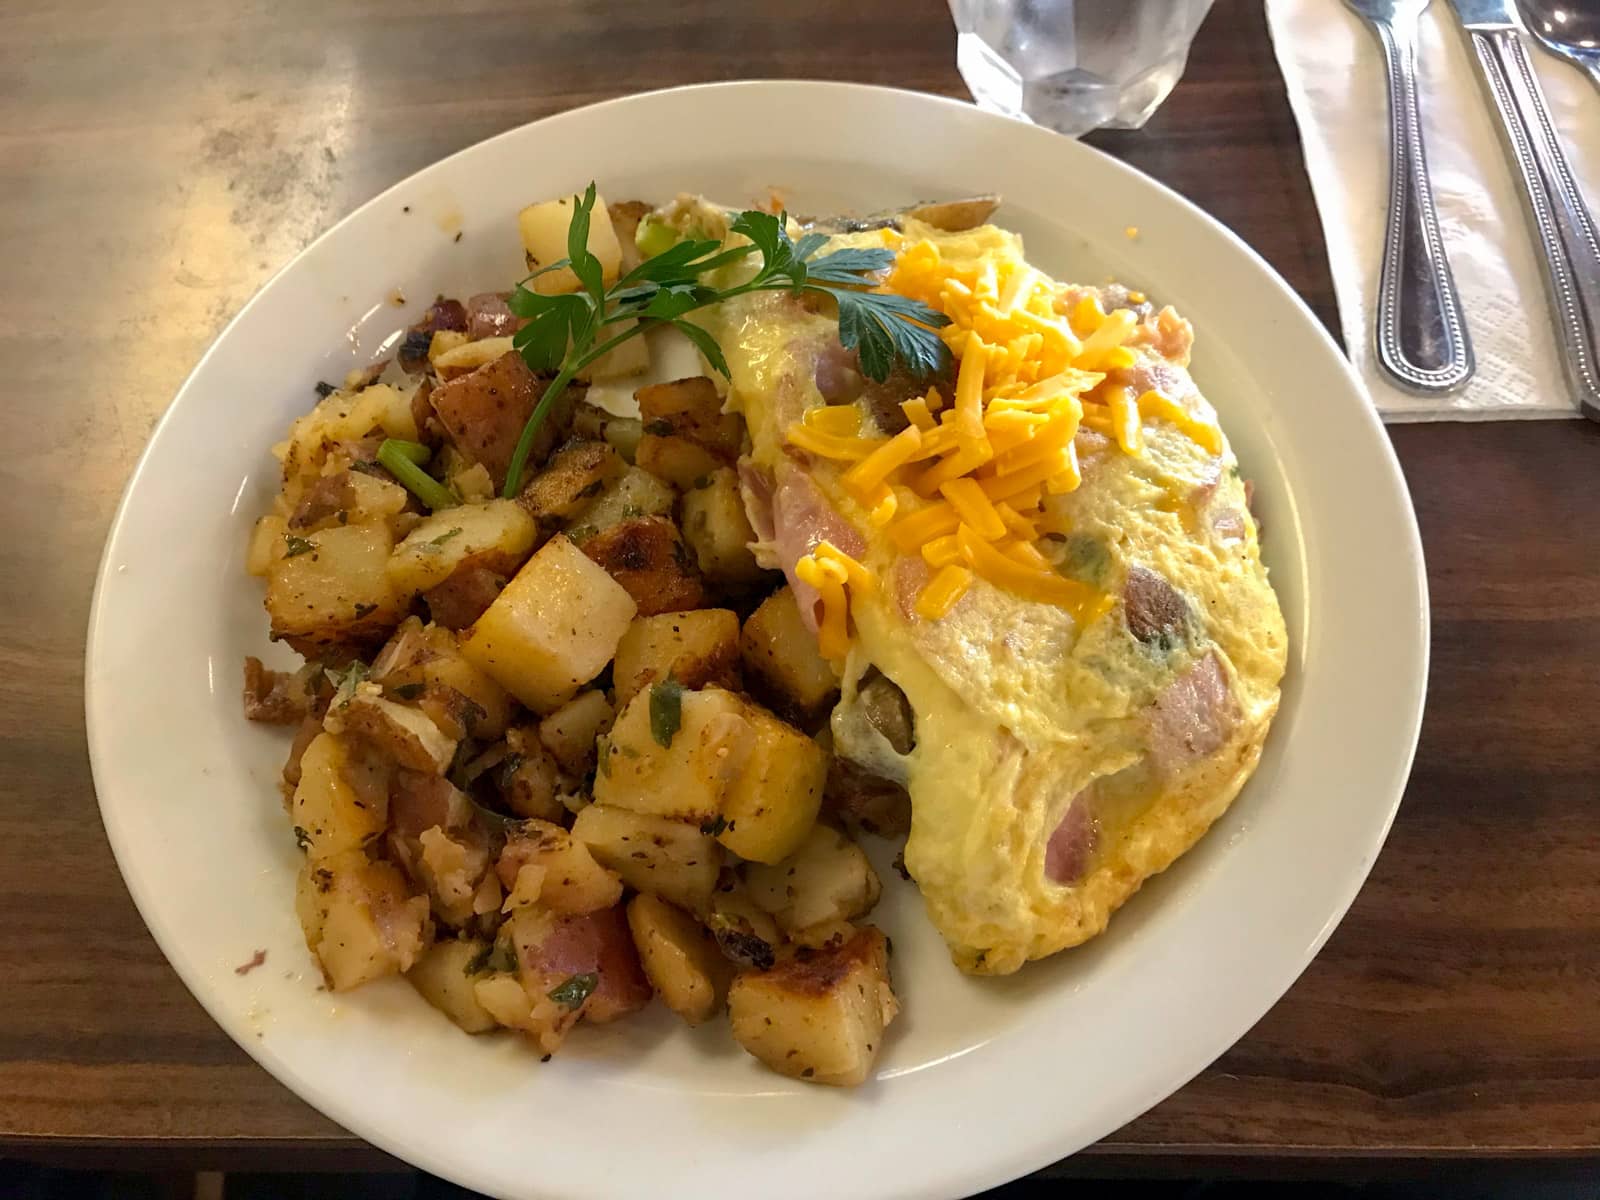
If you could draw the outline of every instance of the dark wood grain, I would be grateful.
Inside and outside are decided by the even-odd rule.
[[[146,0],[137,6],[86,0],[73,5],[6,5],[0,88],[9,119],[0,138],[0,326],[13,419],[0,503],[0,873],[0,1146],[70,1159],[111,1154],[224,1166],[393,1165],[291,1097],[217,1031],[164,963],[123,890],[97,820],[84,743],[80,666],[93,568],[114,506],[144,439],[207,343],[268,275],[357,202],[444,154],[541,115],[620,93],[705,79],[803,75],[882,82],[960,95],[949,20],[937,0],[816,0],[805,5],[679,4],[292,0]],[[1419,508],[1433,589],[1434,641],[1430,702],[1415,774],[1389,844],[1354,909],[1303,979],[1241,1042],[1190,1086],[1058,1173],[1169,1170],[1211,1164],[1268,1174],[1461,1158],[1502,1165],[1600,1156],[1600,526],[1594,516],[1600,430],[1577,422],[1396,428],[1393,435]],[[1204,205],[1263,253],[1332,327],[1334,316],[1322,240],[1258,4],[1222,0],[1200,35],[1185,82],[1146,130],[1091,139]]]

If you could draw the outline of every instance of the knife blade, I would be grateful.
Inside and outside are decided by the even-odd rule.
[[[1482,83],[1498,118],[1502,143],[1518,182],[1540,253],[1565,374],[1583,415],[1600,422],[1600,237],[1564,153],[1542,91],[1531,66],[1513,0],[1448,0],[1466,35]]]

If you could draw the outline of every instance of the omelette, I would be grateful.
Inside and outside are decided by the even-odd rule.
[[[909,792],[912,820],[903,860],[960,969],[998,975],[1094,937],[1142,883],[1187,851],[1225,810],[1255,768],[1277,705],[1288,645],[1283,617],[1259,554],[1259,531],[1233,451],[1188,371],[1193,332],[1187,320],[1131,291],[1059,283],[1028,262],[1018,235],[941,207],[894,219],[832,226],[826,248],[888,247],[896,258],[882,285],[943,312],[949,367],[930,378],[867,379],[827,306],[783,292],[755,292],[724,303],[708,321],[728,360],[728,408],[744,414],[751,440],[739,474],[760,563],[784,570],[842,683],[830,726],[837,756]]]

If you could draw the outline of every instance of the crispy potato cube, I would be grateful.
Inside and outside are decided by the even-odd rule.
[[[495,1029],[498,1023],[477,999],[474,977],[467,968],[481,959],[489,949],[489,942],[473,939],[439,941],[432,945],[405,974],[407,979],[424,999],[466,1032],[476,1034]]]
[[[627,906],[628,924],[646,976],[667,1007],[691,1025],[701,1024],[721,1011],[733,970],[705,928],[688,914],[655,896],[640,893]]]
[[[775,917],[781,928],[792,937],[809,942],[803,931],[857,919],[869,912],[879,899],[882,885],[863,850],[839,831],[817,823],[793,855],[777,865],[753,864],[745,870],[746,886],[753,901]]]
[[[429,393],[429,402],[451,443],[471,462],[480,463],[489,471],[496,493],[503,487],[510,461],[523,429],[544,391],[545,383],[532,373],[518,352],[509,351],[485,365],[441,384]],[[530,469],[542,463],[570,426],[573,399],[570,390],[556,400],[540,428],[528,462]],[[471,349],[470,344],[453,353]]]
[[[732,690],[740,688],[738,615],[727,609],[701,609],[636,617],[617,646],[612,679],[618,705],[626,704],[638,691],[656,681],[672,677],[688,689],[698,689],[712,684]]]
[[[540,741],[569,775],[581,778],[596,767],[597,737],[610,729],[614,720],[614,710],[603,691],[593,690],[581,694],[539,722],[538,733]]]
[[[778,863],[797,850],[815,823],[827,776],[829,755],[817,742],[764,710],[747,703],[748,749],[739,774],[725,789],[720,807],[725,826],[717,837],[728,850],[752,862]]]
[[[313,861],[356,850],[383,833],[387,820],[388,792],[387,770],[364,747],[326,731],[312,740],[300,759],[300,778],[290,804],[296,839]]]
[[[676,500],[673,490],[647,471],[635,466],[628,469],[574,516],[568,528],[568,534],[575,541],[580,543],[624,521],[649,516],[669,516]]]
[[[469,736],[490,742],[505,733],[512,703],[502,687],[463,657],[455,633],[436,625],[424,625],[415,616],[406,620],[374,660],[369,678],[384,686],[388,695],[417,705],[447,736],[458,739]]]
[[[566,914],[584,913],[612,907],[621,900],[623,885],[619,876],[596,861],[587,845],[556,824],[541,820],[528,820],[509,835],[495,869],[510,897],[507,910],[535,902],[551,912]],[[520,882],[530,869],[538,874],[538,887],[525,886]]]
[[[510,578],[534,550],[540,537],[536,521],[514,501],[492,500],[482,505],[464,505],[440,511],[425,518],[394,548],[386,567],[390,585],[407,602],[411,597],[442,584],[467,563]]]
[[[360,686],[352,696],[330,708],[323,721],[330,733],[343,734],[366,743],[404,768],[439,775],[448,769],[456,751],[457,740],[445,735],[424,711],[383,698],[380,685],[368,683]]]
[[[433,911],[442,921],[454,927],[462,927],[478,915],[477,896],[490,865],[491,854],[487,836],[480,830],[470,827],[448,832],[438,825],[422,830],[417,839],[418,854],[413,864],[413,874],[426,886]]]
[[[309,860],[302,868],[297,888],[296,905],[308,946],[322,968],[333,991],[345,991],[371,980],[407,970],[419,958],[431,935],[427,898],[410,895],[402,873],[391,863],[369,861],[361,851],[351,851],[328,858]]]
[[[633,598],[640,613],[646,615],[701,606],[705,597],[701,579],[674,523],[665,516],[647,516],[625,520],[584,540],[581,551],[606,570]]]
[[[774,918],[754,901],[742,879],[731,870],[720,877],[705,914],[706,925],[726,960],[741,966],[765,971],[773,966],[783,939]]]
[[[395,593],[385,570],[392,544],[387,524],[376,523],[328,528],[299,537],[270,565],[265,604],[271,618],[271,636],[288,641],[296,649],[313,657],[319,647],[379,643],[404,615],[405,599]]]
[[[527,483],[516,503],[543,527],[554,527],[570,519],[624,473],[626,465],[614,449],[603,441],[573,440],[560,447],[551,457],[546,467]]]
[[[531,998],[518,973],[494,972],[473,979],[474,998],[499,1026],[524,1032],[532,1038],[544,1053],[554,1053],[579,1018],[579,1012],[556,1005],[543,996],[537,1001]]]
[[[816,637],[805,625],[791,589],[785,586],[768,597],[745,622],[741,647],[745,676],[752,689],[777,710],[808,726],[837,701],[840,680],[818,649]]]
[[[890,983],[885,937],[869,926],[841,945],[821,950],[801,950],[769,971],[740,973],[730,988],[728,1005],[734,1037],[747,1051],[778,1073],[818,1083],[849,1086],[865,1082],[881,1049],[885,1029],[899,1009]]]
[[[601,754],[593,791],[597,803],[698,824],[714,822],[722,809],[724,793],[742,769],[751,731],[741,699],[718,687],[693,692],[665,682],[638,692],[619,714]]]
[[[689,824],[594,803],[579,812],[570,832],[588,846],[595,859],[619,874],[626,885],[642,893],[656,895],[690,911],[705,911],[717,882],[723,852],[710,835]]]
[[[764,578],[767,573],[757,565],[750,547],[757,538],[748,520],[734,469],[721,467],[684,494],[682,519],[684,535],[695,553],[701,572],[713,582],[731,585],[748,584]]]
[[[636,393],[645,430],[636,452],[637,464],[683,489],[721,466],[732,466],[740,451],[744,434],[743,420],[737,413],[724,413],[713,381],[703,375],[641,388]]]
[[[560,707],[608,663],[638,607],[625,589],[565,537],[557,534],[535,554],[464,637],[460,646],[465,657],[535,711],[545,715]]]
[[[497,780],[505,805],[519,817],[561,821],[567,813],[560,796],[569,786],[562,776],[560,765],[544,746],[535,727],[522,726],[508,728],[505,739],[512,756],[502,762]]]
[[[537,271],[568,256],[568,231],[577,198],[570,196],[527,206],[518,214],[518,224],[529,270]],[[603,281],[607,286],[616,281],[622,259],[622,250],[607,207],[602,197],[597,196],[590,218],[587,248],[600,262]],[[569,267],[541,274],[528,282],[531,289],[544,296],[578,291],[580,283]]]

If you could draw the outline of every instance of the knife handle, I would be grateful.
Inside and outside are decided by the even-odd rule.
[[[1475,371],[1473,350],[1441,236],[1427,170],[1422,137],[1411,26],[1377,22],[1372,25],[1385,52],[1391,127],[1391,190],[1378,296],[1375,338],[1378,363],[1395,382],[1407,390],[1423,394],[1442,394],[1460,389]]]
[[[1469,30],[1470,41],[1500,121],[1505,147],[1523,186],[1523,193],[1540,245],[1544,273],[1556,319],[1556,333],[1565,373],[1585,416],[1600,422],[1600,342],[1595,321],[1600,320],[1600,240],[1559,142],[1552,119],[1519,33],[1511,29]]]

